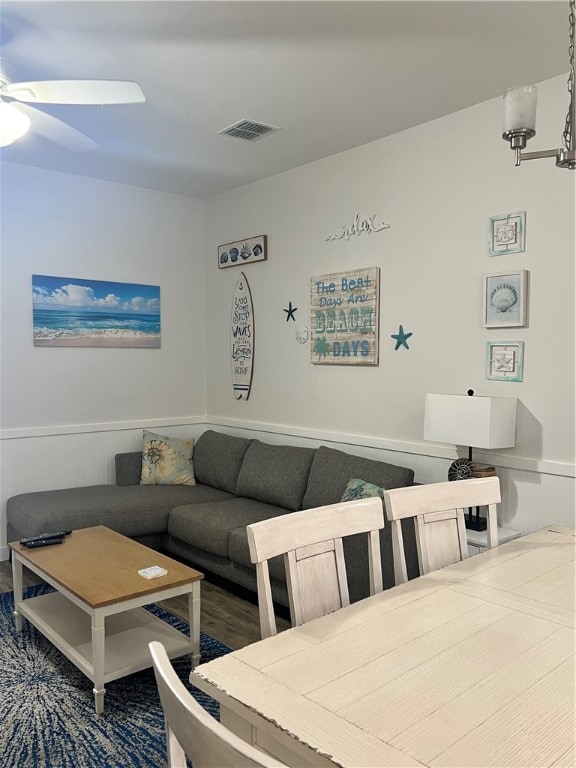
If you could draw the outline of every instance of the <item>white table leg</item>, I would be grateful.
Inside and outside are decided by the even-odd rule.
[[[12,568],[13,582],[14,604],[14,613],[15,627],[18,632],[22,631],[22,617],[18,610],[19,606],[23,599],[23,575],[22,563],[17,556],[14,550],[12,552]]]
[[[105,660],[105,618],[97,611],[92,614],[92,625],[91,629],[92,645],[92,650],[94,673],[94,686],[93,690],[95,701],[95,710],[98,715],[102,714],[104,710],[104,699],[105,691],[104,682]]]
[[[191,657],[191,665],[193,670],[200,660],[200,581],[197,581],[192,584],[192,590],[188,596],[188,607],[189,617],[190,637],[193,647],[193,651]]]

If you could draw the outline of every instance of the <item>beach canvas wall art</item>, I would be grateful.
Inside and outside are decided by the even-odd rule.
[[[33,346],[99,347],[126,347],[161,348],[160,299],[160,286],[50,276],[32,275],[33,306]]]

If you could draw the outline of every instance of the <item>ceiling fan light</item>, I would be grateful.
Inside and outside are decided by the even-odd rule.
[[[30,126],[30,118],[20,112],[15,108],[9,104],[2,103],[0,106],[0,147],[10,145],[25,134],[28,130]]]

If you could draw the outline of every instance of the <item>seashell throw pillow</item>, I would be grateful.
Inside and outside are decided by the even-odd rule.
[[[140,484],[196,485],[192,462],[193,438],[185,438],[167,437],[143,430],[142,466]]]
[[[384,497],[384,489],[374,484],[358,479],[351,479],[348,483],[341,499],[342,502],[352,501],[364,498],[379,497],[383,499]]]

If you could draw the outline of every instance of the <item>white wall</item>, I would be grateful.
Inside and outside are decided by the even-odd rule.
[[[169,425],[175,435],[181,426],[205,420],[206,396],[203,202],[176,195],[6,163],[2,166],[2,313],[1,342],[2,516],[6,499],[18,492],[112,481],[113,452],[138,448],[142,427]],[[161,349],[67,348],[32,346],[31,274],[39,274],[160,285],[161,306]],[[5,518],[0,521],[1,545],[5,544]]]
[[[519,413],[516,448],[477,457],[498,465],[505,493],[500,520],[522,531],[553,521],[573,524],[574,502],[574,173],[556,168],[552,160],[530,161],[515,169],[512,152],[501,138],[501,103],[499,99],[211,199],[206,208],[208,366],[208,414],[222,425],[305,439],[340,442],[378,451],[383,458],[416,467],[419,482],[442,480],[456,449],[424,443],[422,436],[424,395],[427,391],[465,393],[470,386],[480,394],[518,397]],[[310,276],[368,266],[381,268],[379,367],[325,366],[310,364],[310,344],[300,346],[293,337],[296,324],[310,322]],[[243,265],[255,306],[255,363],[252,392],[247,402],[234,400],[230,378],[229,341],[230,303],[239,268],[217,269],[216,245],[259,234],[268,234],[269,261]],[[531,271],[529,324],[526,328],[484,329],[482,315],[483,276],[488,273],[522,268]],[[558,147],[568,104],[564,76],[541,84],[538,133],[530,149]],[[488,217],[520,210],[527,211],[527,245],[524,253],[489,258],[487,250]],[[488,381],[484,372],[487,340],[525,340],[524,382],[520,383]],[[356,212],[385,220],[392,228],[334,242],[325,239],[352,221]],[[400,324],[413,333],[408,349],[395,350],[391,337]],[[297,308],[296,323],[287,322],[283,309],[291,301]]]
[[[442,481],[457,449],[423,442],[422,436],[424,392],[464,392],[471,386],[479,393],[519,398],[517,448],[476,457],[497,465],[504,491],[500,521],[523,532],[551,522],[574,525],[574,173],[555,168],[552,160],[533,161],[514,169],[512,153],[501,139],[501,103],[496,100],[203,202],[183,197],[4,163],[2,183],[1,471],[0,558],[5,555],[5,500],[16,493],[113,481],[113,453],[139,448],[142,427],[196,436],[208,425],[273,442],[309,445],[330,443],[356,453],[414,467],[418,482]],[[158,350],[35,348],[32,344],[31,275],[37,273],[161,285],[162,348]],[[311,365],[309,345],[296,344],[294,326],[310,322],[310,276],[367,266],[381,267],[380,365],[368,368]],[[244,266],[255,304],[256,348],[253,388],[249,401],[236,401],[232,393],[229,348],[230,303],[240,268],[217,269],[216,245],[263,233],[269,236],[269,261]],[[486,272],[527,268],[531,277],[530,319],[527,328],[487,330],[482,326],[482,282]],[[531,149],[559,146],[567,102],[564,76],[541,84],[538,132]],[[527,210],[527,249],[522,255],[487,256],[487,218],[518,210]],[[524,383],[492,382],[484,378],[487,340],[523,340],[526,344]],[[328,243],[325,238],[351,222],[356,212],[388,221],[390,230]],[[395,350],[391,337],[400,323],[413,334],[408,349]],[[292,300],[298,323],[287,322],[283,309]]]

